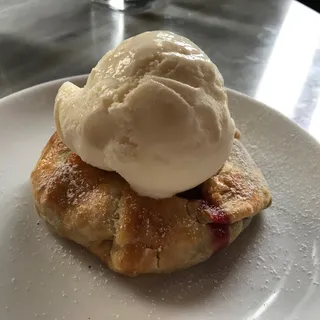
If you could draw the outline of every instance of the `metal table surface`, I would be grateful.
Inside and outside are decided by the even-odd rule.
[[[258,99],[283,113],[320,140],[320,14],[295,1],[287,0],[204,0],[200,1],[184,0],[171,1],[165,10],[156,14],[130,15],[110,10],[103,6],[91,4],[89,0],[26,0],[0,0],[0,97],[39,83],[67,76],[89,73],[92,68],[103,54],[126,38],[147,30],[166,29],[188,37],[202,48],[217,65],[224,77],[226,86]]]

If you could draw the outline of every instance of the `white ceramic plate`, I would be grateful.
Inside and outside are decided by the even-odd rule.
[[[132,279],[116,275],[108,270],[94,257],[78,246],[56,237],[34,213],[29,184],[29,175],[50,135],[53,131],[53,104],[55,95],[62,79],[25,90],[0,100],[0,308],[0,320],[50,319],[54,320],[157,319],[187,320],[206,319],[320,319],[319,240],[320,212],[319,206],[320,190],[320,147],[315,140],[277,112],[245,96],[229,91],[231,113],[243,135],[242,139],[268,180],[273,194],[274,201],[272,207],[257,217],[243,235],[233,244],[206,262],[193,268],[170,275],[151,275]],[[79,84],[84,83],[85,77],[77,77],[70,80]]]

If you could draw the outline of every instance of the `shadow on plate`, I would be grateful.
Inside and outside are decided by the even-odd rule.
[[[112,282],[122,285],[126,291],[135,295],[152,303],[162,304],[187,305],[206,301],[206,299],[210,294],[210,300],[216,294],[220,294],[224,286],[229,286],[228,278],[233,272],[235,268],[240,268],[242,262],[245,257],[249,245],[254,243],[262,224],[263,216],[258,214],[253,220],[246,230],[233,244],[214,255],[208,260],[196,266],[170,274],[156,274],[144,275],[133,278],[122,276],[114,273],[102,264],[99,259],[89,252],[78,245],[59,237],[52,231],[52,233],[59,243],[63,245],[76,258],[83,262],[83,266],[88,266],[93,276],[101,276],[107,278]]]
[[[129,288],[146,299],[154,301],[158,303],[181,305],[196,303],[205,301],[206,297],[210,295],[210,300],[216,294],[220,294],[223,287],[229,285],[228,278],[232,273],[234,269],[240,267],[241,262],[245,255],[249,244],[254,242],[261,225],[262,216],[258,215],[247,229],[233,244],[214,255],[206,261],[196,266],[170,274],[156,275],[146,275],[135,278],[129,278],[119,277],[119,280],[124,286]]]
[[[241,268],[241,264],[246,260],[246,256],[250,245],[254,243],[263,225],[263,214],[255,217],[244,233],[240,235],[233,244],[214,255],[208,260],[198,265],[188,269],[169,274],[145,275],[134,278],[125,277],[114,273],[102,264],[98,258],[82,247],[68,240],[62,239],[53,232],[49,226],[45,226],[45,230],[50,230],[49,237],[53,236],[56,240],[56,244],[63,246],[65,252],[77,261],[92,274],[92,278],[96,277],[101,280],[108,279],[110,286],[108,289],[108,295],[113,284],[121,285],[127,293],[137,296],[151,303],[164,304],[173,304],[176,306],[183,306],[205,302],[209,294],[211,298],[222,293],[224,287],[232,285],[228,279],[237,269]],[[36,237],[35,227],[40,224],[39,228],[47,225],[37,217],[35,212],[29,212],[33,210],[30,188],[29,184],[25,184],[19,190],[19,196],[28,202],[27,213],[22,215],[20,222],[15,226],[14,234],[27,234]],[[33,232],[28,232],[31,228]]]

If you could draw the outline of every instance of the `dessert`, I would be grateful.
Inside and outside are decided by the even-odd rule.
[[[62,85],[56,97],[55,112],[55,120],[57,131],[63,142],[85,162],[104,170],[115,171],[125,178],[133,189],[140,194],[154,198],[166,198],[200,184],[218,171],[227,159],[231,149],[235,126],[228,109],[227,96],[221,75],[215,66],[200,48],[187,39],[169,32],[157,31],[143,33],[127,40],[105,55],[91,72],[85,86],[80,88],[69,82]]]
[[[96,255],[114,271],[131,276],[146,273],[157,273],[170,272],[197,264],[207,259],[215,252],[233,242],[248,225],[253,217],[271,204],[271,197],[266,181],[258,168],[239,140],[240,136],[229,113],[226,93],[220,73],[205,54],[187,39],[165,31],[157,31],[143,34],[127,40],[117,48],[107,53],[92,71],[84,88],[79,88],[70,83],[64,83],[57,95],[55,109],[56,131],[47,143],[31,175],[34,202],[38,213],[60,236],[71,240],[85,247]]]

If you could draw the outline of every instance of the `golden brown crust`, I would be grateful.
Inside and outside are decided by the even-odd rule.
[[[267,184],[259,169],[256,165],[253,160],[239,140],[235,139],[232,151],[230,156],[221,170],[218,175],[212,177],[203,183],[202,187],[204,196],[210,207],[203,212],[209,211],[211,219],[218,223],[233,223],[249,216],[253,216],[271,205],[272,198]]]
[[[83,245],[96,255],[114,271],[128,275],[168,272],[191,266],[207,259],[216,251],[229,244],[242,232],[253,216],[269,205],[271,198],[265,180],[249,155],[239,141],[235,140],[233,151],[229,159],[219,173],[201,185],[201,199],[190,200],[177,196],[167,199],[157,200],[137,195],[118,174],[97,169],[85,163],[65,146],[55,133],[48,142],[31,176],[35,205],[39,215],[49,223],[59,235]]]

